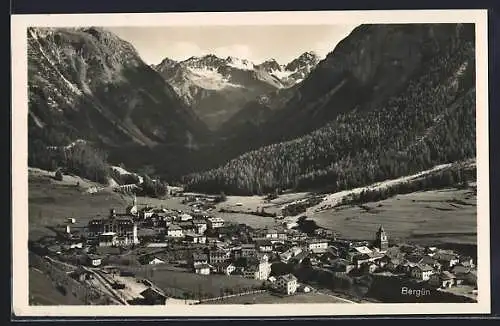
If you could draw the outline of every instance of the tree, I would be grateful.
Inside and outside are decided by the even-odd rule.
[[[61,181],[63,180],[63,175],[61,169],[57,169],[55,173],[54,177],[56,180]]]

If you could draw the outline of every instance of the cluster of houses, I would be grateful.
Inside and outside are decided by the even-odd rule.
[[[405,276],[417,282],[427,282],[437,288],[449,287],[462,284],[474,285],[476,281],[476,272],[473,259],[453,252],[432,247],[422,247],[403,244],[389,247],[388,237],[382,225],[376,233],[374,242],[362,241],[352,241],[337,239],[333,232],[321,228],[316,230],[313,235],[304,233],[285,224],[274,228],[252,229],[244,224],[228,225],[221,218],[210,216],[205,212],[186,212],[162,208],[148,207],[138,208],[134,197],[134,203],[127,208],[125,213],[119,215],[112,209],[107,219],[94,219],[88,223],[85,236],[71,228],[74,220],[68,221],[65,231],[68,240],[66,244],[71,249],[86,246],[90,241],[95,247],[106,248],[143,245],[148,246],[160,246],[175,243],[185,247],[195,248],[186,261],[193,273],[207,275],[215,273],[227,275],[239,275],[243,277],[266,281],[281,292],[287,294],[294,294],[298,287],[297,278],[291,274],[271,277],[271,268],[274,263],[296,264],[307,264],[315,268],[327,270],[337,275],[353,275],[377,273],[385,273]],[[150,264],[163,264],[166,260],[151,254],[145,263]],[[88,264],[94,267],[101,265],[99,256],[89,254]],[[151,230],[149,234],[143,234],[143,230]]]

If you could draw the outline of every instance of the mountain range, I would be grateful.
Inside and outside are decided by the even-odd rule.
[[[312,53],[307,52],[284,66],[271,59],[257,64],[236,57],[220,58],[214,55],[195,57],[179,62],[166,58],[159,65],[147,66],[131,45],[105,30],[94,28],[66,29],[29,29],[28,35],[30,147],[30,164],[35,165],[43,153],[43,146],[66,145],[77,139],[91,140],[107,149],[114,164],[124,163],[130,170],[152,165],[156,174],[172,180],[180,180],[194,191],[248,194],[265,192],[280,188],[339,190],[413,173],[440,164],[475,157],[475,45],[473,24],[380,24],[358,26],[321,61]]]
[[[275,91],[290,87],[302,81],[319,62],[319,58],[314,52],[306,52],[285,65],[280,65],[273,58],[257,65],[245,59],[233,57],[221,58],[211,54],[200,57],[194,57],[178,62],[166,57],[160,64],[151,66],[159,72],[178,94],[212,130],[216,130],[225,122],[243,108],[245,104]]]
[[[353,30],[294,90],[276,95],[273,101],[253,102],[246,107],[251,112],[269,112],[268,117],[256,123],[247,120],[246,128],[240,128],[237,134],[223,138],[226,145],[219,146],[218,155],[227,161],[208,171],[191,175],[184,179],[193,191],[238,193],[243,194],[269,192],[277,188],[310,190],[327,187],[332,192],[414,173],[437,165],[475,157],[475,51],[474,26],[466,24],[389,24],[385,25],[363,25]]]
[[[64,145],[78,138],[84,139],[108,146],[121,146],[129,144],[144,146],[153,146],[159,143],[174,143],[183,146],[194,144],[208,132],[205,125],[197,116],[179,97],[170,85],[153,69],[144,63],[133,46],[102,28],[28,28],[28,69],[29,131],[31,140],[45,143],[49,145]]]

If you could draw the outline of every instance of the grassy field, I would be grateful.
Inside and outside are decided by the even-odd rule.
[[[447,190],[420,192],[396,196],[382,201],[358,206],[350,206],[318,212],[309,217],[320,226],[335,230],[341,237],[355,239],[369,239],[374,238],[375,232],[381,224],[391,239],[404,239],[420,243],[454,243],[475,244],[477,228],[476,197],[467,190],[448,189]]]
[[[206,304],[279,304],[302,303],[345,303],[345,301],[340,300],[335,298],[335,297],[324,294],[314,293],[298,293],[294,295],[290,296],[280,297],[267,292],[252,294],[233,297],[227,298],[223,300],[207,302]]]
[[[421,192],[397,196],[379,202],[358,206],[350,206],[320,211],[309,210],[308,216],[320,226],[336,231],[341,237],[355,239],[372,239],[377,228],[382,224],[392,240],[403,239],[421,243],[455,243],[472,244],[476,243],[476,196],[465,190],[450,189],[446,190]],[[73,184],[57,182],[47,175],[38,174],[33,176],[30,172],[29,187],[29,209],[30,237],[35,238],[49,233],[48,226],[63,222],[68,217],[76,217],[77,224],[84,225],[91,217],[106,216],[112,206],[120,212],[132,201],[131,197],[107,191],[90,194]],[[245,223],[253,227],[264,227],[277,225],[273,218],[253,215],[246,213],[264,207],[267,212],[279,211],[283,204],[308,197],[308,193],[285,194],[269,203],[265,202],[264,197],[254,196],[245,197],[237,196],[228,196],[228,201],[216,205],[218,209],[222,208],[241,211],[245,213],[221,213],[215,210],[213,214],[233,223]],[[190,211],[190,207],[181,203],[182,198],[176,197],[162,200],[152,198],[138,197],[138,203]]]
[[[58,291],[49,277],[38,270],[30,267],[29,272],[29,305],[83,305],[84,303],[80,301],[70,293],[64,294]]]
[[[234,290],[253,287],[257,287],[262,285],[262,281],[254,280],[236,276],[214,275],[201,275],[190,272],[180,272],[164,269],[160,266],[156,266],[154,270],[145,270],[137,271],[136,275],[150,280],[167,294],[173,297],[182,298],[184,293],[187,292],[197,297],[200,293],[206,298],[215,297],[220,296],[222,288],[230,288]]]
[[[82,226],[92,219],[99,215],[106,216],[109,212],[110,208],[114,207],[119,211],[125,210],[128,203],[125,197],[113,192],[105,191],[92,194],[86,193],[84,189],[72,184],[54,181],[50,176],[42,175],[34,175],[30,174],[29,179],[29,235],[32,240],[51,233],[46,226],[53,226],[59,223],[64,223],[68,217],[72,217],[76,218],[77,226]]]

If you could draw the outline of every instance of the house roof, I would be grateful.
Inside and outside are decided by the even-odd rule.
[[[190,237],[197,238],[201,237],[205,237],[205,235],[201,234],[194,233],[192,232],[188,232],[190,233],[186,233],[185,235]]]
[[[306,242],[310,244],[317,243],[328,243],[328,240],[324,239],[320,239],[314,238],[316,239],[310,239]]]
[[[372,250],[365,246],[360,246],[358,247],[354,247],[354,249],[360,253],[366,254],[370,254],[372,251]]]
[[[413,263],[417,263],[421,262],[424,256],[423,255],[411,254],[409,255],[407,255],[406,258],[409,262]]]
[[[143,291],[139,294],[145,298],[162,298],[162,299],[166,298],[166,296],[159,292],[157,290],[150,287],[148,287]]]
[[[112,236],[117,234],[114,232],[105,232],[99,235],[102,236]]]
[[[216,264],[216,266],[222,268],[226,268],[234,264],[229,260],[227,260]]]
[[[441,261],[450,261],[457,258],[457,256],[453,254],[445,253],[438,253],[434,256],[437,259]]]
[[[195,269],[201,269],[210,268],[210,265],[205,263],[203,263],[195,265]]]
[[[430,266],[426,264],[418,264],[414,267],[420,269],[422,271],[432,271],[434,270],[433,267]]]
[[[439,264],[439,262],[432,257],[427,255],[424,255],[422,258],[421,262],[427,264],[431,265],[435,264]]]
[[[297,278],[292,274],[285,274],[287,275],[282,275],[278,277],[286,281],[287,282],[297,281]]]
[[[272,242],[269,240],[259,240],[258,243],[259,246],[272,246]]]
[[[293,257],[291,257],[291,260],[300,261],[304,259],[309,256],[309,252],[305,251],[303,251]]]
[[[455,275],[454,275],[448,271],[443,271],[440,275],[441,279],[446,280],[454,279],[456,278]]]
[[[462,265],[455,265],[451,270],[453,274],[465,274],[469,272],[470,272],[470,268],[466,267]]]
[[[177,230],[182,230],[182,229],[179,225],[173,224],[171,225],[169,225],[167,229],[170,231]]]
[[[202,254],[194,253],[192,256],[193,260],[208,260],[208,256],[206,254]]]
[[[382,254],[384,253],[376,252],[377,251],[366,254],[371,258],[382,258],[386,255]]]
[[[360,254],[355,257],[358,261],[361,260],[367,260],[371,258],[370,255],[366,254]]]
[[[331,261],[332,266],[333,265],[347,265],[351,264],[345,259],[339,258],[337,258]]]
[[[241,248],[244,249],[255,249],[255,244],[241,244]]]

